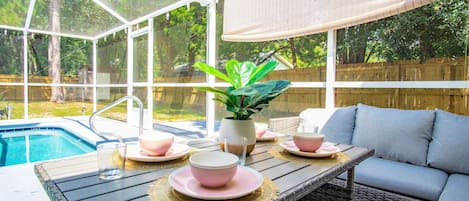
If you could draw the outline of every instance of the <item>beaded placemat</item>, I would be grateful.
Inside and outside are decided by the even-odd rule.
[[[314,158],[310,157],[306,157],[295,155],[290,153],[280,146],[278,145],[273,145],[268,151],[268,153],[272,155],[273,157],[284,160],[295,162],[299,162],[313,164],[318,164],[331,165],[348,161],[350,158],[348,155],[342,152],[339,152],[329,157],[320,157]]]
[[[151,185],[148,191],[148,195],[152,201],[199,201],[200,199],[193,198],[182,194],[173,189],[170,185],[168,181],[168,175],[159,178]],[[230,199],[230,201],[269,201],[275,199],[278,195],[279,191],[274,182],[266,177],[263,177],[263,184],[258,189],[251,193],[245,196],[238,198],[234,199]]]

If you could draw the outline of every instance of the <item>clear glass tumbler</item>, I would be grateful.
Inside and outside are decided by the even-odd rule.
[[[125,156],[126,150],[126,144],[119,142],[107,142],[98,145],[97,148],[98,175],[99,178],[107,180],[117,179],[123,177],[125,172],[125,163],[123,162],[126,158],[120,159],[121,155]]]
[[[238,141],[234,142],[235,141],[230,141],[230,139],[224,139],[224,151],[228,153],[231,153],[237,156],[238,156],[239,159],[238,164],[243,165],[244,167],[246,159],[247,143],[247,138],[245,137],[241,137]]]

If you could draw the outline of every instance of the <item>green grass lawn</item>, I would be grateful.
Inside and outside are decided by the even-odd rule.
[[[76,116],[82,116],[82,107],[85,106],[85,115],[92,115],[93,105],[89,102],[73,102],[57,103],[46,101],[36,101],[32,102],[29,102],[29,118],[42,118],[53,117]],[[176,110],[164,105],[155,105],[154,107],[153,114],[154,120],[163,121],[178,121],[201,120],[206,118],[204,113],[191,108],[185,108]],[[119,120],[125,120],[126,116],[126,104],[121,104],[103,113],[103,116]],[[24,117],[24,106],[23,102],[17,102],[7,101],[0,103],[0,107],[3,108],[9,103],[13,108],[12,113],[12,119],[20,119]],[[97,104],[98,109],[103,107],[108,103]]]

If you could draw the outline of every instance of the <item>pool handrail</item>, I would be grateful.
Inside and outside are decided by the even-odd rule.
[[[143,105],[142,101],[138,98],[134,96],[128,95],[130,96],[125,96],[118,99],[109,104],[93,113],[90,117],[89,120],[90,127],[93,131],[99,135],[110,135],[118,137],[121,142],[122,140],[122,136],[104,132],[100,131],[95,127],[94,122],[95,119],[97,115],[127,100],[132,100],[136,102],[138,104],[139,108],[139,136],[143,134]]]

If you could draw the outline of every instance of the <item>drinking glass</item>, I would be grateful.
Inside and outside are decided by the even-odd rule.
[[[119,159],[121,152],[124,156],[122,160],[125,161],[126,145],[125,143],[117,142],[108,142],[97,145],[97,149],[98,175],[99,178],[106,180],[118,179],[124,176],[125,166],[126,164]]]
[[[228,153],[231,153],[239,157],[238,164],[241,165],[245,165],[246,158],[247,144],[247,139],[246,137],[242,137],[237,140],[230,139],[226,138],[224,140],[224,151]]]

